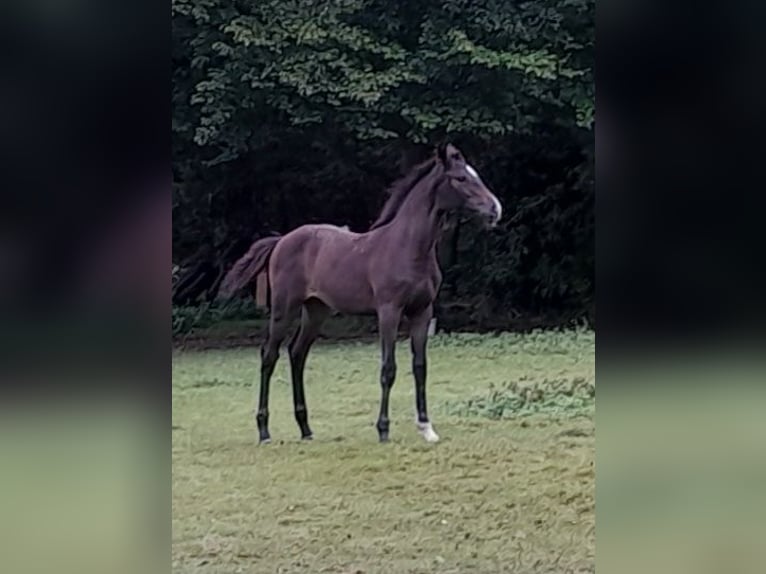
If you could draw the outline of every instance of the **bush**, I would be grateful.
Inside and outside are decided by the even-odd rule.
[[[448,403],[446,409],[451,414],[469,417],[481,417],[493,419],[521,417],[542,412],[571,416],[578,416],[589,413],[595,406],[595,383],[582,378],[546,380],[539,383],[521,384],[515,381],[507,383],[500,387],[490,386],[488,392],[459,403]]]
[[[265,311],[257,307],[252,299],[233,300],[225,303],[214,303],[197,306],[182,306],[174,307],[172,311],[172,333],[174,337],[191,333],[196,329],[202,329],[224,321],[242,321],[262,318],[266,316]]]

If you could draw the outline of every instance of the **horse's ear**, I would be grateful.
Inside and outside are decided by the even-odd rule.
[[[442,142],[437,145],[436,152],[437,157],[443,164],[447,164],[447,149],[450,143],[446,142]]]

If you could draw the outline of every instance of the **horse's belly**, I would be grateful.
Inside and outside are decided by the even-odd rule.
[[[362,287],[355,288],[347,284],[338,284],[330,283],[324,285],[320,288],[310,290],[309,297],[315,297],[321,300],[335,311],[348,314],[365,314],[374,312],[371,294]]]
[[[321,270],[317,268],[310,286],[309,295],[320,299],[333,309],[341,313],[358,314],[368,313],[374,311],[372,292],[371,288],[362,269],[352,266],[340,264],[328,265]]]

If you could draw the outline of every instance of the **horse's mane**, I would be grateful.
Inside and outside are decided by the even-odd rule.
[[[389,196],[384,205],[378,217],[369,229],[372,230],[383,226],[391,222],[410,193],[432,169],[437,159],[433,157],[428,160],[417,165],[410,170],[405,176],[401,178],[392,185],[389,190]]]

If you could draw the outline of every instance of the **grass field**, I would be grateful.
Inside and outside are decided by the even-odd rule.
[[[369,343],[319,343],[310,354],[306,372],[306,390],[314,442],[302,443],[292,412],[287,356],[283,352],[272,382],[271,423],[272,445],[257,447],[252,409],[259,359],[257,348],[175,353],[173,367],[173,563],[175,572],[204,573],[492,573],[593,572],[595,543],[594,477],[595,335],[588,330],[517,335],[440,335],[429,344],[429,402],[431,418],[442,442],[427,445],[414,429],[414,394],[408,345],[404,340],[397,345],[398,374],[391,401],[391,443],[379,445],[374,425],[379,401],[377,345]]]

